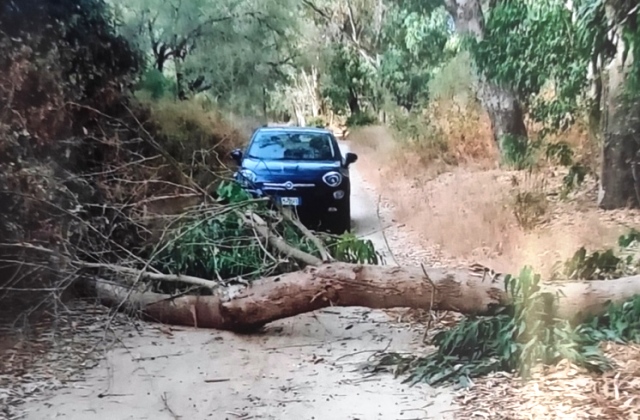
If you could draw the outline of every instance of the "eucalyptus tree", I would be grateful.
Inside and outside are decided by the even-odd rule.
[[[347,44],[368,64],[375,68],[379,67],[381,39],[388,7],[387,0],[301,0],[303,5],[307,8],[309,17],[316,22],[318,26],[323,28],[323,38],[333,43]]]
[[[444,49],[452,33],[442,3],[430,1],[425,2],[398,0],[303,0],[309,16],[320,30],[326,47],[325,54],[328,63],[323,84],[323,92],[337,111],[348,111],[352,114],[360,112],[364,104],[374,111],[381,107],[385,97],[390,97],[395,104],[409,110],[428,99],[428,82],[434,70],[449,57]]]
[[[602,160],[599,205],[608,209],[640,204],[640,175],[638,171],[640,144],[636,134],[640,128],[640,82],[640,64],[634,59],[640,47],[639,5],[635,1],[623,0],[524,0],[516,1],[506,0],[490,2],[487,21],[483,20],[480,2],[446,1],[450,6],[457,3],[457,21],[465,23],[465,30],[475,33],[475,42],[469,48],[480,71],[490,85],[498,86],[514,100],[493,102],[485,100],[485,105],[490,113],[493,105],[513,103],[519,106],[502,106],[515,128],[519,127],[520,114],[525,110],[534,121],[542,123],[547,131],[561,132],[570,126],[579,114],[586,111],[590,118],[594,132],[602,143]],[[553,94],[550,98],[543,95],[545,87],[551,86]],[[468,9],[474,2],[477,9]]]
[[[396,104],[409,111],[421,105],[425,105],[429,98],[429,82],[441,65],[452,58],[456,51],[452,46],[453,30],[449,16],[444,8],[436,2],[406,1],[400,0],[391,3],[384,27],[382,39],[383,49],[380,70],[382,85],[391,96]]]
[[[606,209],[620,208],[629,205],[640,206],[640,139],[638,135],[640,131],[640,60],[640,23],[639,12],[640,6],[637,1],[625,0],[610,0],[600,5],[600,21],[606,21],[607,25],[589,29],[601,37],[599,44],[610,45],[609,61],[600,64],[608,63],[603,72],[603,98],[607,101],[604,105],[602,126],[603,140],[603,161],[601,183],[600,206]],[[593,55],[598,54],[606,57],[608,52],[595,50]],[[599,3],[593,0],[586,3]]]
[[[149,58],[150,66],[158,71],[175,75],[177,96],[182,99],[200,91],[207,91],[219,102],[240,107],[260,105],[264,107],[266,92],[279,80],[286,78],[285,67],[292,65],[298,53],[296,40],[299,36],[297,15],[291,11],[297,9],[295,0],[135,0],[110,0],[121,16],[121,31],[129,36]]]
[[[352,115],[359,113],[365,104],[372,105],[375,101],[377,75],[380,64],[381,54],[380,47],[387,5],[384,0],[302,0],[306,18],[315,26],[322,49],[321,54],[325,62],[323,75],[321,82],[321,93],[333,110],[341,113],[349,111]]]
[[[504,140],[510,138],[526,138],[528,133],[524,121],[524,111],[514,91],[509,86],[495,82],[480,73],[479,97],[490,118],[495,141],[502,151]],[[483,8],[480,0],[445,0],[444,4],[454,20],[457,32],[462,35],[470,37],[477,42],[483,42],[487,35]],[[496,0],[489,3],[495,4]]]

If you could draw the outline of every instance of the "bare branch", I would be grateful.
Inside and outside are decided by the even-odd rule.
[[[296,226],[314,245],[320,253],[322,257],[323,262],[329,262],[333,260],[331,256],[324,245],[320,239],[316,236],[305,226],[299,220],[292,216],[290,211],[287,209],[283,209],[282,213],[285,218]]]
[[[221,285],[218,282],[191,276],[153,273],[122,266],[111,264],[80,262],[75,262],[76,265],[85,268],[104,269],[119,273],[134,275],[142,279],[155,280],[169,282],[177,282],[184,283],[206,288],[213,289],[217,288]],[[134,283],[130,281],[129,283]]]
[[[310,0],[302,0],[302,3],[309,8],[319,16],[328,21],[331,22],[332,20],[331,16],[325,11],[321,9]]]
[[[305,252],[295,248],[288,244],[281,238],[271,231],[267,223],[260,217],[254,213],[249,213],[243,214],[239,212],[239,214],[245,222],[251,226],[264,238],[268,241],[270,245],[280,252],[295,259],[307,265],[316,266],[321,265],[322,261],[316,257]]]
[[[354,19],[354,14],[352,5],[351,0],[347,0],[347,6],[349,22],[351,29],[351,38],[355,44],[355,45],[359,46],[360,45],[358,33]]]

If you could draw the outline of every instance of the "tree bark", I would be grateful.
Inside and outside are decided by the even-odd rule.
[[[303,110],[299,104],[295,103],[294,104],[294,110],[296,118],[297,124],[298,126],[302,127],[306,126],[306,121]]]
[[[640,166],[638,161],[640,156],[640,139],[637,135],[640,131],[640,97],[622,97],[633,58],[630,54],[625,58],[625,50],[624,39],[621,35],[621,28],[617,28],[617,53],[605,72],[605,91],[603,95],[604,107],[602,127],[603,131],[602,168],[600,184],[599,206],[604,209],[613,209],[627,207],[638,207],[640,203]]]
[[[351,87],[349,87],[348,92],[348,104],[351,115],[354,115],[360,113],[360,105],[358,96],[355,90],[355,88]]]
[[[494,139],[500,150],[504,150],[503,143],[504,137],[511,136],[517,138],[524,138],[528,137],[527,129],[524,123],[524,112],[518,100],[512,91],[487,80],[481,75],[479,96],[482,104],[489,116]]]
[[[508,88],[488,80],[480,74],[480,85],[478,94],[480,101],[490,117],[494,140],[501,151],[503,150],[502,142],[506,135],[520,138],[529,136],[524,121],[524,113],[521,105],[514,91]],[[479,41],[483,39],[485,34],[484,16],[482,10],[480,0],[446,0],[445,4],[448,11],[453,17],[457,33],[461,35],[470,35]]]
[[[180,56],[176,56],[174,59],[175,68],[176,76],[176,86],[177,98],[180,100],[186,100],[187,96],[185,86],[185,79],[183,67],[183,58]]]
[[[603,157],[601,179],[601,199],[599,205],[602,209],[608,210],[629,207],[638,207],[640,194],[640,167],[637,161],[640,148],[632,130],[640,130],[638,118],[640,107],[636,105],[633,112],[627,107],[619,107],[612,116],[611,126],[604,132]]]
[[[308,99],[312,117],[316,118],[320,115],[321,105],[321,97],[319,89],[319,76],[317,68],[314,66],[312,66],[309,74],[303,69],[300,76],[305,85],[300,87],[306,90],[306,98]]]
[[[122,286],[116,286],[99,279],[91,285],[101,302],[109,306],[138,311],[146,319],[164,323],[227,330],[239,332],[253,330],[273,321],[330,306],[355,306],[381,309],[400,307],[453,311],[470,315],[487,315],[509,303],[510,299],[504,289],[504,279],[500,276],[484,276],[464,270],[426,269],[419,267],[398,267],[330,263],[279,276],[269,277],[255,282],[250,286],[239,290],[206,296],[182,296],[174,298],[154,293],[133,292]],[[610,302],[620,303],[640,293],[640,275],[616,280],[544,284],[542,290],[559,296],[557,315],[578,321],[588,316],[603,313]]]

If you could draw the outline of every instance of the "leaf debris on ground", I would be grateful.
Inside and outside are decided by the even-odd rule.
[[[614,369],[603,374],[592,374],[565,361],[553,367],[536,367],[532,372],[531,378],[527,380],[503,373],[495,373],[483,378],[474,379],[475,385],[458,393],[457,400],[461,407],[458,417],[462,419],[486,418],[491,419],[560,419],[565,420],[600,419],[631,420],[640,418],[640,345],[624,345],[608,342],[601,345],[606,356],[614,362]]]
[[[26,403],[33,401],[46,394],[82,380],[84,372],[98,365],[104,351],[111,345],[117,342],[108,332],[113,328],[123,331],[131,329],[134,322],[122,314],[112,315],[107,308],[81,301],[73,301],[66,309],[63,316],[47,315],[29,330],[29,335],[24,337],[16,337],[12,346],[3,352],[3,357],[0,366],[0,420],[22,418],[22,406]]]

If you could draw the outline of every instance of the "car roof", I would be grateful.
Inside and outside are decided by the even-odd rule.
[[[331,131],[325,128],[312,127],[290,126],[270,126],[266,127],[262,127],[258,128],[255,132],[293,132],[302,133],[306,132],[308,133],[329,134],[333,133]]]

